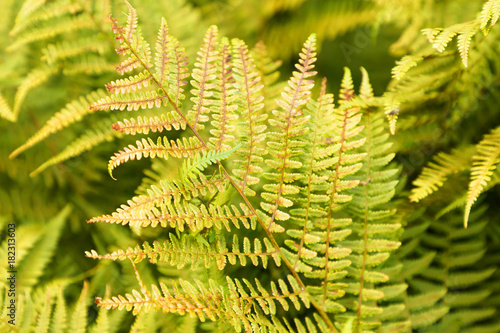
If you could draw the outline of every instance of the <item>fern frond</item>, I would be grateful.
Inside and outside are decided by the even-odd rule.
[[[22,152],[40,142],[50,135],[80,120],[88,114],[93,112],[88,106],[88,105],[95,102],[100,99],[105,97],[103,90],[97,90],[85,96],[80,97],[80,98],[69,103],[62,109],[51,117],[40,130],[39,130],[21,146],[19,147],[10,154],[9,158],[14,158]]]
[[[195,158],[196,154],[206,150],[196,137],[192,137],[180,139],[169,141],[167,137],[158,137],[156,144],[151,138],[145,138],[136,141],[136,146],[130,145],[122,150],[114,154],[108,163],[108,171],[112,178],[115,179],[112,174],[112,172],[117,166],[130,160],[139,160],[143,157],[150,158],[160,157],[166,159],[170,156],[178,158],[185,157]]]
[[[262,89],[262,94],[264,97],[264,102],[265,104],[264,109],[267,113],[278,107],[275,101],[279,96],[281,91],[284,87],[285,82],[277,82],[280,74],[277,69],[281,66],[282,62],[278,60],[273,60],[269,55],[269,51],[263,42],[259,41],[251,51],[252,56],[255,62],[256,68],[262,79],[260,83],[264,85]]]
[[[55,320],[52,324],[51,329],[52,327],[52,332],[57,333],[64,333],[67,325],[67,311],[65,299],[63,294],[63,290],[62,286],[57,287],[56,305],[54,311],[54,316]]]
[[[483,6],[480,16],[481,23],[479,28],[484,31],[486,32],[487,31],[486,27],[490,22],[490,27],[491,27],[496,24],[500,16],[500,1],[498,0],[488,0]]]
[[[98,145],[104,142],[113,140],[117,137],[121,137],[121,133],[117,132],[111,128],[113,120],[109,120],[104,122],[99,123],[93,128],[87,131],[81,136],[71,143],[61,152],[45,162],[32,172],[30,173],[30,177],[34,177],[49,167],[76,156],[80,155],[84,152],[89,150]]]
[[[366,139],[366,143],[358,150],[366,155],[362,168],[355,174],[361,185],[350,190],[352,199],[347,208],[352,218],[351,228],[353,232],[347,239],[339,243],[352,250],[351,254],[345,258],[353,263],[346,269],[348,273],[343,281],[348,284],[345,290],[347,296],[340,300],[350,311],[338,317],[342,319],[353,318],[355,326],[360,331],[374,329],[382,324],[387,325],[398,318],[395,309],[405,310],[405,304],[392,301],[387,304],[381,300],[384,296],[383,287],[391,287],[382,283],[389,281],[389,276],[380,269],[383,263],[387,268],[392,265],[387,263],[390,256],[390,252],[395,251],[401,244],[398,240],[397,234],[402,225],[390,218],[396,211],[384,207],[395,194],[395,188],[398,182],[395,178],[399,170],[387,167],[396,154],[388,152],[392,145],[387,141],[390,135],[384,127],[384,121],[381,114],[375,114],[368,109],[364,114],[362,122],[365,128],[362,134]],[[362,69],[362,83],[359,94],[366,99],[374,98],[366,70]],[[404,292],[404,288],[398,288],[392,293],[392,297],[397,297]],[[383,312],[392,308],[391,314]]]
[[[206,33],[200,50],[194,64],[195,67],[192,72],[192,76],[191,85],[195,88],[190,91],[192,95],[191,99],[194,104],[192,110],[189,111],[186,118],[193,128],[200,130],[205,127],[200,123],[208,122],[209,118],[206,114],[210,112],[210,107],[215,102],[211,98],[214,93],[216,74],[216,61],[219,56],[217,49],[218,28],[212,25]]]
[[[0,117],[1,117],[8,120],[12,122],[16,122],[16,118],[11,110],[11,109],[8,103],[2,95],[0,95]]]
[[[13,109],[13,114],[15,118],[17,118],[22,104],[29,91],[40,85],[49,79],[55,73],[55,69],[45,66],[39,68],[33,69],[26,77],[18,88],[16,92]]]
[[[158,208],[147,211],[142,211],[136,216],[131,216],[125,213],[113,216],[105,216],[89,220],[89,222],[95,222],[99,221],[116,224],[127,225],[144,228],[149,226],[156,227],[159,225],[164,228],[170,227],[177,229],[181,232],[185,230],[185,226],[194,231],[199,231],[205,228],[210,228],[215,227],[219,229],[225,228],[229,232],[231,229],[230,223],[239,228],[241,222],[245,228],[249,229],[254,223],[255,215],[250,212],[246,206],[240,204],[240,210],[235,206],[223,206],[209,205],[208,207],[202,204],[196,205],[185,201],[181,202],[175,201],[166,203]]]
[[[232,148],[228,143],[234,140],[234,136],[230,133],[234,131],[235,126],[231,124],[239,117],[233,112],[239,107],[235,104],[236,96],[236,90],[234,86],[234,81],[231,62],[231,50],[229,42],[227,38],[223,38],[219,45],[219,59],[217,62],[217,81],[214,94],[214,105],[212,117],[215,118],[211,123],[214,128],[210,130],[211,136],[208,145],[210,150],[224,150]]]
[[[414,187],[410,196],[410,201],[417,202],[423,199],[440,188],[450,175],[466,170],[471,159],[472,147],[468,149],[455,150],[448,154],[441,152],[434,156],[433,161],[426,166],[418,177],[413,183]]]
[[[152,91],[124,94],[125,95],[113,94],[113,95],[104,97],[89,107],[92,111],[101,110],[118,110],[122,111],[126,109],[128,111],[143,109],[156,107],[159,108],[164,103],[165,105],[168,101],[168,97],[163,95],[161,90],[156,91]]]
[[[491,131],[491,133],[485,135],[483,140],[477,145],[477,150],[478,154],[473,157],[474,162],[471,171],[471,179],[469,185],[465,210],[464,221],[465,228],[467,228],[470,213],[472,206],[490,180],[494,170],[496,169],[497,165],[500,161],[500,127]]]
[[[309,120],[310,116],[304,116],[301,109],[310,99],[311,90],[315,82],[309,79],[317,73],[313,70],[316,59],[315,44],[316,38],[313,33],[306,41],[300,55],[299,63],[294,66],[300,71],[295,73],[288,82],[289,86],[284,88],[281,99],[276,101],[282,111],[273,110],[274,119],[269,119],[269,123],[280,131],[268,133],[268,148],[271,155],[277,158],[264,161],[272,169],[277,173],[265,173],[264,177],[272,182],[264,187],[264,191],[261,196],[266,202],[259,203],[263,210],[260,214],[268,230],[272,232],[283,232],[284,228],[274,221],[285,221],[289,219],[289,214],[281,210],[280,207],[290,207],[294,203],[285,197],[299,192],[299,187],[289,184],[301,178],[300,174],[292,171],[299,169],[303,164],[296,159],[301,153],[299,149],[306,144],[300,138],[307,133],[308,129],[305,125]]]
[[[115,68],[119,73],[123,74],[141,66],[148,68],[152,66],[151,61],[151,52],[149,44],[144,39],[140,28],[137,23],[137,11],[132,7],[128,1],[124,0],[124,1],[128,8],[127,21],[127,25],[124,27],[120,27],[117,22],[117,21],[111,18],[112,26],[111,30],[115,33],[116,38],[120,43],[120,48],[116,49],[116,52],[121,55],[128,55],[130,56]]]
[[[96,53],[100,55],[104,54],[108,46],[107,42],[99,35],[95,35],[93,36],[72,41],[65,41],[55,44],[49,44],[46,48],[42,50],[43,54],[41,60],[46,62],[50,65],[54,65],[59,61],[69,59],[67,58],[72,58],[89,53]]]
[[[232,172],[239,181],[239,186],[244,194],[248,196],[255,196],[256,192],[249,186],[259,184],[259,178],[257,175],[263,172],[261,165],[263,160],[262,156],[266,154],[267,150],[263,147],[263,143],[266,137],[265,131],[267,126],[262,123],[267,119],[267,115],[262,112],[263,106],[263,102],[261,78],[256,71],[256,67],[246,45],[241,40],[232,40],[232,46],[233,76],[237,86],[239,86],[239,93],[241,97],[238,113],[242,121],[239,127],[240,134],[237,141],[242,146],[237,153],[239,157],[233,160],[235,166]]]
[[[152,80],[152,76],[150,75],[148,71],[144,71],[139,74],[123,79],[115,80],[117,81],[112,81],[105,85],[106,89],[111,93],[120,94],[125,94],[137,91],[149,86]]]
[[[20,288],[29,288],[33,287],[37,284],[40,277],[43,273],[50,260],[56,253],[57,243],[62,232],[65,222],[71,211],[71,207],[68,205],[63,209],[46,225],[44,236],[40,241],[36,243],[29,253],[24,259],[21,264],[17,267],[18,275],[17,283]]]
[[[118,250],[108,254],[100,255],[95,251],[86,252],[87,257],[95,259],[102,259],[121,260],[130,259],[137,263],[145,259],[154,264],[161,262],[181,269],[190,263],[192,271],[201,265],[209,269],[215,263],[218,269],[222,270],[228,263],[232,265],[239,264],[245,267],[248,259],[255,267],[262,263],[262,267],[266,268],[268,263],[269,257],[273,259],[277,266],[281,266],[281,260],[276,250],[268,239],[264,238],[264,249],[262,243],[259,239],[254,239],[253,251],[251,242],[246,236],[243,240],[243,251],[240,241],[236,235],[233,236],[232,246],[230,251],[224,237],[215,237],[214,241],[208,242],[203,238],[183,235],[179,238],[170,233],[169,240],[162,243],[156,241],[151,245],[146,242],[142,246],[136,245],[134,248],[130,247],[125,250]]]
[[[417,66],[423,59],[423,57],[419,55],[407,55],[396,61],[396,65],[391,71],[393,79],[394,78],[398,80],[405,76],[406,73],[413,67]]]
[[[87,321],[87,316],[88,312],[87,308],[89,301],[87,295],[89,287],[86,280],[83,285],[82,291],[74,309],[71,314],[71,319],[68,330],[69,332],[82,333],[86,333]]]
[[[125,119],[113,124],[112,128],[117,131],[130,135],[134,135],[139,133],[148,135],[149,131],[156,132],[163,132],[163,130],[170,131],[174,128],[176,130],[186,130],[186,121],[177,113],[172,111],[163,115],[162,113],[160,117],[143,117],[139,116],[136,118]]]
[[[479,30],[479,23],[477,23],[468,25],[465,29],[459,33],[457,42],[460,55],[463,63],[466,68],[468,67],[468,57],[471,40]]]
[[[193,159],[184,159],[183,163],[179,171],[181,181],[188,183],[190,183],[189,179],[194,178],[205,169],[209,166],[227,158],[240,147],[240,144],[228,150],[205,151],[200,154],[196,154]]]
[[[80,14],[78,15],[66,16],[61,18],[50,24],[48,24],[37,29],[34,29],[18,36],[15,42],[7,47],[8,51],[12,52],[24,45],[31,43],[48,39],[73,31],[90,29],[94,27],[94,22],[88,18],[87,14]]]
[[[46,1],[47,0],[28,0],[23,3],[23,4],[15,20],[16,25],[20,23],[34,11],[35,11],[41,6],[43,6]]]
[[[9,33],[10,36],[16,36],[24,31],[28,27],[46,21],[63,16],[67,14],[74,14],[82,10],[82,7],[80,3],[66,0],[60,0],[47,4],[43,4],[47,1],[38,1],[37,8],[33,7],[29,10],[25,7],[32,1],[27,1],[23,4],[23,8],[19,12],[15,22],[15,25]],[[43,5],[41,9],[34,12],[33,11]]]
[[[90,223],[114,219],[116,221],[120,220],[124,221],[131,217],[149,214],[158,207],[162,207],[174,200],[179,202],[182,198],[189,200],[208,193],[212,194],[218,191],[221,192],[225,189],[226,184],[226,180],[218,178],[208,180],[201,174],[196,178],[190,179],[190,186],[188,187],[178,182],[173,182],[166,180],[160,180],[159,186],[153,185],[147,190],[147,195],[142,195],[134,197],[125,204],[121,205],[112,215],[105,215],[93,218],[88,221]]]

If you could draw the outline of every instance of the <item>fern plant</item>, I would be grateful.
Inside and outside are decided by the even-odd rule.
[[[142,311],[159,310],[168,313],[188,314],[202,321],[209,319],[230,323],[236,331],[294,331],[315,330],[336,332],[350,327],[357,331],[375,328],[392,319],[387,313],[397,305],[388,297],[378,307],[375,302],[385,296],[381,284],[389,281],[389,274],[376,270],[389,260],[389,268],[398,262],[389,254],[400,245],[395,233],[402,225],[389,219],[394,212],[381,206],[391,200],[397,181],[385,182],[397,175],[397,169],[384,169],[394,156],[386,152],[390,145],[376,108],[367,107],[373,97],[367,74],[364,70],[360,96],[355,97],[350,71],[346,69],[338,106],[334,106],[324,80],[318,99],[311,98],[316,57],[315,35],[310,36],[303,47],[297,68],[270,114],[265,113],[267,100],[263,96],[265,84],[246,45],[240,40],[218,39],[216,26],[207,31],[192,72],[192,105],[184,115],[179,104],[184,98],[186,58],[175,58],[178,42],[168,34],[166,22],[162,21],[153,56],[138,27],[136,10],[128,3],[129,12],[126,25],[122,27],[112,19],[112,28],[121,44],[118,52],[127,57],[117,69],[123,73],[139,68],[143,73],[107,84],[110,94],[89,106],[96,110],[134,110],[166,107],[173,110],[162,116],[133,118],[114,124],[113,128],[128,134],[147,133],[152,129],[171,131],[188,128],[182,138],[175,141],[160,135],[156,140],[146,137],[116,153],[107,165],[110,173],[119,165],[130,160],[145,158],[184,158],[177,181],[162,180],[109,215],[92,218],[89,222],[117,223],[141,228],[161,226],[169,230],[169,237],[163,242],[146,243],[106,254],[89,251],[86,256],[98,259],[129,260],[134,264],[146,259],[153,263],[166,262],[174,266],[223,270],[228,265],[274,265],[288,269],[288,274],[264,285],[261,281],[233,278],[186,281],[182,279],[147,287],[138,275],[140,290],[124,296],[97,299],[98,305],[105,308],[124,308],[137,314]],[[300,315],[294,319],[280,313],[279,306],[287,311],[292,304]],[[392,327],[402,332],[408,325],[394,322]],[[250,230],[239,237],[233,230],[241,228]],[[233,163],[222,163],[222,159],[233,154]],[[258,236],[253,239],[247,236],[255,228]],[[216,163],[216,169],[206,169],[209,163]],[[237,196],[227,196],[233,190]]]

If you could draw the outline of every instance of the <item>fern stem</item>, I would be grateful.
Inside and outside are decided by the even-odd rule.
[[[288,260],[281,250],[271,231],[267,227],[261,218],[260,218],[255,209],[246,196],[231,177],[220,161],[216,161],[224,175],[239,194],[247,206],[257,219],[258,223],[262,227],[268,238],[295,279],[300,286],[301,290],[309,294],[309,299],[311,303],[328,326],[330,328],[330,332],[334,333],[338,332],[327,314],[323,309],[322,305],[318,303],[306,289],[305,285],[291,263]],[[157,79],[154,75],[151,70],[139,55],[134,47],[129,43],[129,39],[125,38],[123,33],[123,29],[116,29],[122,39],[127,45],[146,71],[148,71],[156,85],[163,91],[167,99],[174,109],[185,122],[204,148],[208,150],[208,146],[196,129],[196,124],[191,124],[170,97],[165,88]],[[113,24],[117,24],[115,20],[111,19]],[[328,236],[327,238],[327,245],[328,243]]]

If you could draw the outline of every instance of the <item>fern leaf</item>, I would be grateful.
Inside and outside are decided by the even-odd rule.
[[[146,216],[159,207],[163,207],[173,200],[179,201],[183,198],[187,200],[210,193],[212,194],[218,191],[225,190],[226,180],[218,178],[207,180],[201,173],[198,178],[194,178],[190,180],[190,185],[187,189],[183,184],[176,182],[172,182],[165,180],[160,181],[159,186],[153,185],[147,190],[147,195],[142,195],[134,197],[125,204],[121,205],[112,215],[105,215],[93,218],[88,221],[90,223],[109,220],[122,221],[139,216]]]
[[[252,251],[250,239],[244,237],[243,250],[241,250],[241,243],[236,235],[234,235],[231,250],[229,250],[227,244],[223,238],[216,237],[214,241],[210,243],[199,237],[194,237],[183,234],[179,239],[170,233],[170,239],[161,243],[156,241],[151,245],[146,242],[142,245],[142,248],[138,245],[133,248],[130,247],[125,250],[118,250],[108,254],[100,255],[95,251],[86,252],[86,256],[90,258],[97,259],[123,260],[130,259],[137,263],[147,258],[153,264],[163,262],[181,269],[190,263],[192,271],[202,265],[208,269],[215,263],[218,269],[222,270],[228,263],[232,265],[239,264],[246,267],[248,259],[255,267],[261,263],[264,268],[266,268],[270,256],[279,267],[281,263],[280,257],[268,239],[264,239],[265,248],[265,252],[262,252],[262,242],[258,239],[254,239],[254,247]]]
[[[493,129],[490,134],[486,134],[481,142],[477,146],[477,150],[478,154],[473,157],[474,162],[471,171],[471,179],[469,185],[465,210],[464,224],[467,229],[467,227],[470,213],[472,206],[490,180],[494,170],[496,169],[497,165],[500,161],[499,154],[500,156],[500,128]]]
[[[1,117],[8,120],[12,122],[16,122],[16,118],[10,108],[7,101],[6,101],[2,95],[0,95],[0,117]]]
[[[135,141],[137,146],[130,145],[117,153],[115,153],[108,163],[108,171],[111,177],[114,179],[112,172],[117,166],[130,160],[139,160],[143,157],[153,158],[158,157],[166,159],[170,156],[179,158],[182,157],[186,158],[187,157],[194,158],[197,153],[205,151],[205,147],[201,145],[197,138],[191,136],[189,139],[183,138],[183,140],[177,139],[177,141],[172,140],[169,142],[167,137],[159,137],[156,143],[150,138]]]
[[[458,36],[458,47],[462,61],[465,67],[467,68],[468,66],[468,56],[471,40],[479,30],[479,25],[480,24],[476,23],[475,24],[471,24],[467,26],[464,30],[460,31],[459,35]]]
[[[144,71],[139,74],[130,77],[125,79],[121,79],[114,81],[110,82],[106,84],[106,88],[110,93],[121,94],[125,94],[129,93],[134,92],[143,88],[144,87],[148,87],[151,82],[152,77],[148,71]]]
[[[488,0],[483,6],[480,16],[481,23],[479,28],[484,31],[486,31],[486,27],[490,22],[490,27],[491,27],[496,24],[500,16],[500,1],[496,0]]]
[[[88,18],[87,14],[81,14],[79,15],[75,15],[63,17],[51,24],[40,27],[40,28],[31,30],[18,36],[15,42],[7,47],[8,51],[12,52],[24,45],[31,43],[48,39],[73,31],[90,29],[94,27],[94,22]]]
[[[83,117],[92,112],[88,105],[95,102],[99,99],[105,97],[103,90],[97,90],[79,99],[67,104],[65,107],[51,117],[41,129],[30,138],[25,143],[10,154],[9,158],[14,158],[22,152],[40,142],[50,135],[66,127],[75,122],[80,121]]]
[[[393,79],[394,77],[397,81],[404,77],[407,72],[413,67],[417,66],[423,59],[423,57],[422,56],[412,55],[408,55],[401,58],[401,60],[397,61],[396,60],[396,65],[391,71]]]
[[[46,294],[43,306],[43,308],[40,315],[36,326],[35,333],[39,333],[48,332],[48,330],[52,313],[52,308],[54,300],[54,298],[51,292],[50,288],[47,288]]]
[[[151,61],[151,52],[149,44],[144,39],[140,28],[137,23],[138,19],[136,10],[132,7],[128,1],[124,0],[128,8],[127,25],[124,27],[119,27],[117,21],[111,18],[112,24],[112,30],[116,36],[115,38],[120,41],[120,48],[115,51],[121,55],[128,55],[130,56],[115,68],[119,73],[123,74],[141,66],[148,68],[152,66]]]
[[[94,218],[88,222],[102,221],[108,223],[114,223],[144,228],[149,226],[156,227],[159,225],[164,228],[170,227],[177,229],[181,232],[185,230],[185,226],[194,231],[199,231],[205,228],[210,228],[214,226],[218,229],[224,228],[229,231],[231,230],[230,222],[238,229],[240,221],[247,229],[254,224],[251,220],[255,218],[254,214],[249,211],[245,206],[240,206],[242,211],[235,206],[223,206],[209,205],[208,207],[204,205],[197,205],[187,202],[169,202],[159,208],[150,211],[142,212],[137,216],[132,216],[122,213],[119,217],[111,216],[105,216],[98,218]]]
[[[49,167],[76,156],[80,155],[84,152],[89,150],[98,145],[104,142],[113,140],[117,137],[121,137],[121,133],[114,131],[111,127],[112,120],[100,123],[94,128],[89,130],[84,134],[71,143],[61,152],[45,162],[32,172],[30,173],[30,177],[34,177]]]
[[[196,178],[196,176],[210,165],[218,162],[227,158],[241,146],[238,145],[228,150],[206,151],[201,154],[196,154],[192,160],[188,159],[184,159],[182,166],[179,171],[180,176],[181,180],[187,181],[191,178]]]
[[[238,118],[234,111],[239,107],[235,104],[236,96],[236,90],[234,87],[234,82],[231,65],[231,51],[229,41],[224,37],[219,44],[219,50],[220,58],[217,62],[217,81],[214,94],[214,106],[212,115],[214,119],[211,123],[214,128],[210,130],[212,137],[209,138],[209,149],[214,150],[224,150],[232,148],[227,143],[234,140],[234,136],[230,133],[234,131],[235,126],[230,124]]]
[[[23,81],[16,92],[13,109],[13,114],[15,118],[17,118],[23,102],[29,91],[40,85],[46,81],[55,73],[55,69],[44,66],[44,67],[37,68],[31,71]]]
[[[263,146],[263,142],[266,137],[265,131],[267,126],[262,123],[267,119],[267,115],[262,113],[263,103],[262,88],[261,79],[256,70],[256,66],[253,59],[249,53],[246,45],[241,40],[233,40],[232,61],[233,59],[233,76],[240,93],[242,102],[238,107],[238,112],[242,121],[241,125],[239,128],[240,134],[237,142],[242,145],[237,154],[240,157],[233,160],[235,167],[232,172],[239,181],[239,186],[247,196],[255,196],[256,192],[249,186],[255,185],[260,181],[256,175],[264,172],[260,165],[263,160],[262,156],[266,154],[267,150]]]
[[[173,111],[166,114],[163,114],[159,117],[141,117],[126,119],[113,124],[112,127],[115,130],[125,134],[134,135],[139,133],[146,134],[150,131],[155,132],[171,131],[172,127],[176,130],[186,130],[186,121],[176,112]]]
[[[166,82],[169,74],[169,69],[172,59],[169,58],[169,54],[168,50],[169,46],[169,38],[168,27],[166,22],[164,18],[162,18],[157,40],[155,48],[156,49],[155,58],[156,75],[156,79],[162,86]]]
[[[50,260],[55,253],[57,243],[61,234],[66,219],[71,211],[71,206],[66,206],[61,212],[48,223],[43,237],[35,245],[28,255],[17,268],[19,276],[17,281],[19,288],[29,288],[36,285],[45,268],[48,264]]]
[[[39,7],[43,6],[46,1],[47,0],[28,0],[23,3],[23,4],[15,20],[16,24],[16,25],[21,22],[33,12],[37,10]]]
[[[118,110],[122,111],[125,110],[129,111],[149,108],[150,109],[154,107],[159,108],[164,103],[165,105],[168,101],[167,96],[162,95],[162,90],[157,91],[152,91],[133,93],[121,95],[112,94],[114,95],[104,97],[89,107],[92,111],[101,110]]]
[[[52,332],[57,333],[62,333],[66,331],[67,321],[67,312],[65,299],[63,294],[63,290],[62,286],[58,286],[56,305],[53,313],[54,319],[51,326]]]
[[[424,167],[421,173],[413,183],[416,187],[412,189],[412,193],[410,197],[410,201],[417,202],[428,196],[442,186],[449,176],[453,174],[458,173],[467,169],[472,153],[471,149],[459,149],[461,150],[456,150],[449,154],[441,152],[434,156],[433,161],[429,163],[426,167]]]
[[[99,35],[95,35],[93,36],[72,41],[65,41],[55,44],[49,44],[46,48],[42,50],[43,54],[41,60],[46,62],[50,65],[54,65],[59,61],[83,55],[92,52],[100,55],[104,54],[108,45],[104,39]]]
[[[271,155],[277,158],[273,160],[266,160],[266,164],[277,173],[265,173],[264,177],[275,183],[267,184],[261,197],[268,202],[261,202],[260,206],[265,211],[261,214],[268,230],[272,232],[284,232],[283,227],[275,223],[275,220],[284,221],[289,219],[289,214],[280,210],[279,207],[291,207],[293,202],[285,197],[299,192],[299,188],[295,185],[286,185],[301,178],[300,174],[292,171],[300,168],[303,164],[298,161],[296,156],[300,154],[297,149],[305,145],[301,138],[309,129],[305,126],[310,117],[304,116],[301,109],[310,99],[311,90],[315,82],[309,79],[317,73],[313,70],[316,59],[315,44],[315,34],[308,38],[300,55],[299,63],[295,65],[299,72],[294,72],[293,76],[289,81],[289,87],[285,87],[281,98],[276,102],[283,111],[273,110],[274,118],[269,120],[270,124],[280,131],[268,134],[268,148]]]
[[[30,26],[34,26],[50,19],[54,19],[69,14],[74,14],[82,10],[81,4],[77,2],[69,2],[66,0],[60,0],[47,4],[45,0],[43,1],[38,1],[37,7],[31,7],[30,11],[25,8],[31,1],[27,1],[23,4],[23,8],[19,11],[18,15],[19,19],[16,19],[15,25],[9,33],[10,36],[16,36],[23,32]],[[39,8],[41,10],[33,10]],[[38,7],[43,5],[43,7]]]
[[[86,280],[83,285],[83,288],[79,298],[71,315],[71,319],[68,330],[71,332],[80,333],[85,333],[87,325],[87,313],[88,313],[87,309],[88,299],[87,295],[88,291],[88,283]]]
[[[215,87],[214,81],[216,77],[216,61],[219,57],[217,49],[217,44],[218,32],[217,27],[211,26],[206,33],[200,50],[196,58],[195,67],[192,72],[192,76],[191,85],[195,88],[191,90],[193,97],[190,98],[194,104],[193,108],[188,112],[187,119],[191,126],[197,130],[205,128],[201,123],[209,121],[209,117],[205,114],[210,112],[210,106],[215,102],[211,98],[214,94],[213,90]]]

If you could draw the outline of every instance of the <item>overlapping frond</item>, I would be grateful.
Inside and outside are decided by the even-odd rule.
[[[17,89],[15,97],[13,109],[13,113],[14,117],[17,117],[20,111],[22,103],[23,103],[29,91],[40,85],[48,80],[55,72],[54,68],[46,66],[41,66],[41,67],[33,69],[26,77]]]
[[[496,24],[500,16],[500,1],[496,0],[488,0],[483,6],[480,16],[481,21],[480,28],[481,29],[486,32],[493,26]],[[489,22],[489,28],[487,26]]]
[[[470,213],[472,206],[490,180],[494,170],[496,169],[497,165],[500,161],[500,128],[495,128],[490,134],[486,134],[481,142],[477,146],[477,152],[478,154],[473,157],[473,165],[471,171],[471,179],[469,185],[469,190],[468,190],[464,221],[465,227],[467,227]]]

